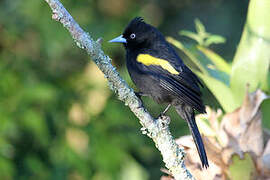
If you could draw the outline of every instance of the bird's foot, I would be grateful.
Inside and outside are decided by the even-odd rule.
[[[159,119],[158,119],[162,128],[163,129],[169,128],[167,127],[169,126],[171,119],[170,121],[170,117],[168,116],[162,115],[164,116],[159,117]]]
[[[158,117],[159,120],[159,118],[162,119],[163,117],[167,117],[165,115],[171,106],[171,104],[168,104],[168,105],[163,112],[162,111]]]
[[[156,119],[161,119],[166,118],[166,116],[163,112],[161,113],[160,113]]]

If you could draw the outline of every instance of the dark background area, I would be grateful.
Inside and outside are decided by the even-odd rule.
[[[51,19],[51,11],[46,2],[42,0],[1,0],[0,5],[0,148],[0,179],[34,179],[70,179],[80,180],[89,179],[96,180],[131,179],[157,179],[162,175],[160,168],[164,166],[160,155],[151,140],[140,132],[141,127],[137,119],[129,110],[109,89],[107,82],[97,68],[84,51],[78,48],[68,33],[61,24]],[[228,60],[232,60],[244,26],[248,4],[248,0],[239,1],[229,0],[169,0],[165,1],[103,0],[78,0],[61,1],[67,9],[79,24],[95,39],[100,37],[104,38],[103,47],[104,51],[112,58],[114,64],[130,85],[134,87],[128,76],[125,66],[125,55],[123,47],[118,44],[109,44],[107,41],[121,34],[128,22],[136,16],[143,16],[145,21],[157,27],[166,36],[171,36],[187,43],[193,41],[178,35],[179,30],[185,29],[195,31],[194,19],[199,18],[205,26],[208,32],[224,36],[227,40],[225,44],[211,46],[210,48]],[[177,116],[173,109],[169,111],[172,121],[170,125],[174,137],[188,134],[187,124]],[[162,111],[164,106],[157,105],[148,98],[144,98],[147,107],[154,117]],[[206,104],[215,108],[219,108],[219,104],[205,87],[203,91]]]

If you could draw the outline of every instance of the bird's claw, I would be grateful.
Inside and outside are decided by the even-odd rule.
[[[160,113],[156,119],[162,119],[166,116],[165,115],[164,113]]]
[[[166,129],[170,123],[170,117],[168,116],[163,115],[158,118],[159,119],[160,119],[162,127]]]

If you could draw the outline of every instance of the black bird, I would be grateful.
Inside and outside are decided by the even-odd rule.
[[[187,121],[190,130],[196,145],[201,161],[203,167],[207,168],[209,165],[203,142],[199,131],[195,121],[194,110],[196,110],[201,113],[205,113],[205,107],[201,99],[200,84],[202,87],[202,84],[198,78],[183,62],[172,47],[165,39],[161,32],[154,27],[144,22],[143,18],[139,17],[135,17],[128,25],[125,29],[122,35],[108,42],[118,42],[123,43],[126,51],[126,63],[128,71],[132,80],[140,91],[137,95],[142,96],[149,96],[153,98],[156,103],[168,103],[167,107],[161,115],[165,114],[171,105],[173,105],[180,116]]]

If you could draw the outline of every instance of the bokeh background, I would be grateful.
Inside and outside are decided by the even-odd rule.
[[[164,166],[160,155],[151,140],[140,132],[140,125],[137,119],[121,101],[110,90],[104,77],[84,51],[78,48],[61,24],[51,19],[51,10],[43,0],[0,0],[0,179],[7,180],[13,179],[24,180],[33,179],[104,180],[124,179],[135,180],[158,179],[162,174],[160,168]],[[79,24],[96,39],[101,37],[105,40],[102,45],[104,50],[112,59],[114,64],[124,78],[134,88],[125,67],[125,53],[123,47],[118,44],[109,44],[107,41],[121,34],[124,28],[130,20],[136,16],[143,16],[145,21],[156,26],[167,36],[189,43],[189,39],[179,36],[178,32],[183,29],[195,31],[194,19],[199,18],[205,26],[208,32],[221,35],[227,39],[225,44],[213,45],[209,47],[226,59],[232,60],[241,36],[246,17],[249,0],[236,1],[232,0],[152,0],[148,1],[138,0],[62,0],[63,4]],[[172,119],[170,126],[174,136],[178,137],[189,133],[185,122],[171,109],[169,113]],[[205,103],[215,109],[220,107],[217,101],[207,88],[203,89]],[[164,106],[157,105],[150,99],[144,98],[145,104],[154,117],[162,111]],[[269,122],[263,122],[268,127]]]

